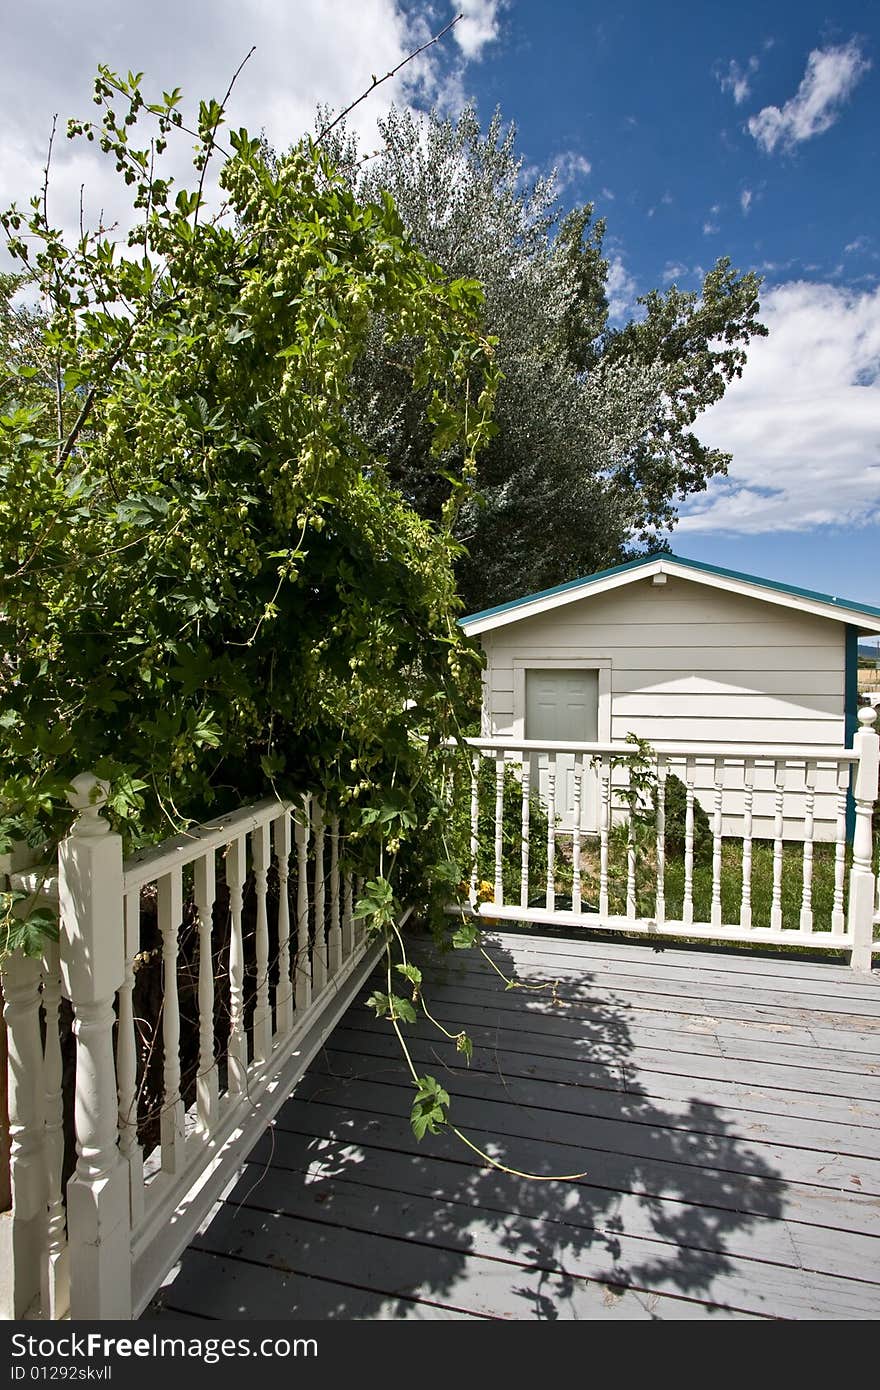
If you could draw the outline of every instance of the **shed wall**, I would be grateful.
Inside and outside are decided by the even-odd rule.
[[[664,585],[654,585],[649,578],[602,595],[586,598],[482,635],[488,664],[484,677],[484,731],[495,736],[524,737],[521,670],[529,666],[574,664],[594,660],[610,673],[609,734],[616,742],[631,732],[653,744],[678,743],[843,746],[845,739],[845,625],[671,576]],[[838,808],[829,775],[820,776],[817,804],[818,835],[831,838]],[[772,795],[769,769],[756,799],[756,835],[769,835],[772,830]],[[712,774],[708,765],[697,780],[700,800],[709,808]],[[786,803],[794,817],[801,815],[803,798],[794,785]],[[735,833],[736,793],[724,797],[731,809],[724,832]]]

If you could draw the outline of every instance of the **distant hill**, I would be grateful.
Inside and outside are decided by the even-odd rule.
[[[859,657],[865,657],[871,659],[877,659],[880,654],[880,649],[876,643],[863,641],[858,643],[858,653]]]

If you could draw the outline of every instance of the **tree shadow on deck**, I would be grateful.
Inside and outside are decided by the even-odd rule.
[[[586,966],[562,979],[555,991],[510,991],[476,952],[455,953],[425,975],[428,1007],[451,1034],[464,1027],[475,1042],[470,1069],[450,1041],[423,1021],[405,1032],[417,1071],[435,1075],[452,1097],[450,1120],[500,1163],[538,1175],[587,1174],[574,1180],[537,1181],[492,1169],[449,1132],[415,1141],[408,1121],[413,1089],[395,1036],[360,1000],[354,1004],[253,1153],[238,1183],[189,1252],[157,1305],[233,1318],[329,1319],[493,1316],[512,1319],[689,1318],[705,1303],[720,1317],[732,1312],[777,1315],[779,1265],[802,1266],[782,1218],[788,1186],[772,1161],[774,1147],[743,1137],[753,1116],[723,1108],[720,1083],[687,1080],[687,1018],[667,1044],[682,1051],[682,1077],[661,1077],[664,1099],[650,1096],[636,1077],[630,1005]],[[532,984],[552,983],[546,970],[517,972],[514,959],[495,942],[490,951],[501,972]]]

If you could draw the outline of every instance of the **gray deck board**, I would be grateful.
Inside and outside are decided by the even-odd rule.
[[[615,1064],[622,1048],[634,1062],[645,1065],[651,1055],[669,1054],[670,1058],[698,1055],[760,1064],[769,1063],[778,1086],[784,1085],[790,1067],[833,1073],[822,1079],[823,1088],[834,1094],[847,1093],[848,1086],[860,1087],[863,1080],[876,1083],[880,1076],[880,1057],[857,1048],[840,1051],[822,1042],[792,1045],[784,1037],[775,1042],[763,1038],[751,1039],[746,1031],[733,1037],[712,1027],[714,1020],[701,1015],[699,1028],[645,1028],[639,1020],[620,1028],[616,1019],[587,1016],[567,1008],[563,1014],[530,1001],[528,1014],[499,1004],[493,1012],[494,1022],[491,1028],[486,1027],[487,1006],[475,1004],[469,999],[442,999],[431,990],[428,996],[431,1013],[454,1032],[464,1025],[475,1038],[505,1038],[511,1050],[542,1050],[542,1038],[559,1037],[584,1040],[585,1026],[591,1025],[597,1037],[588,1039],[591,1065]],[[370,1010],[363,1008],[362,1019],[368,1026]],[[670,1064],[681,1070],[684,1064],[674,1060]],[[563,1056],[575,1050],[569,1042]],[[587,1048],[582,1041],[580,1050],[586,1055]]]
[[[710,1002],[738,1005],[745,1000],[751,1005],[780,1010],[784,1014],[808,1015],[818,1013],[870,1020],[880,1019],[880,991],[849,999],[844,995],[802,991],[789,993],[787,983],[762,980],[759,986],[743,985],[741,976],[734,982],[717,982],[697,976],[668,975],[664,972],[621,974],[552,969],[516,970],[516,962],[512,960],[514,979],[525,984],[561,982],[572,1000],[586,1004],[610,990],[625,1001],[631,996],[647,999],[681,1001],[689,1012],[698,1000],[706,1013],[711,1011]],[[459,987],[467,984],[468,979],[485,980],[481,992],[505,991],[505,982],[488,973],[476,962],[471,970],[464,969],[448,962],[449,980]]]
[[[781,1179],[845,1192],[852,1191],[880,1196],[880,1157],[866,1158],[801,1147],[787,1147],[766,1138],[750,1137],[747,1144],[725,1126],[703,1132],[697,1115],[692,1125],[672,1128],[667,1122],[668,1111],[636,1102],[633,1114],[611,1119],[545,1107],[538,1108],[520,1100],[518,1088],[484,1076],[477,1085],[477,1094],[469,1094],[468,1077],[456,1077],[456,1123],[470,1136],[473,1132],[485,1139],[532,1140],[547,1147],[551,1157],[559,1149],[571,1155],[557,1158],[555,1172],[589,1172],[596,1155],[608,1153],[651,1162],[702,1165],[710,1152],[713,1168],[724,1173],[749,1173],[755,1169],[774,1172]],[[350,1108],[385,1113],[391,1104],[386,1093],[394,1084],[391,1080],[373,1081],[360,1076],[349,1083],[313,1070],[297,1090],[303,1101],[320,1100],[332,1093]],[[395,1089],[403,1089],[408,1106],[411,1096],[402,1073]]]
[[[682,1288],[688,1276],[695,1285],[695,1270],[704,1279],[708,1265],[711,1279],[730,1257],[781,1264],[870,1283],[876,1279],[878,1247],[877,1236],[774,1219],[747,1222],[721,1208],[701,1207],[692,1216],[683,1200],[653,1196],[648,1204],[642,1194],[621,1190],[612,1194],[585,1181],[578,1185],[576,1202],[562,1184],[547,1184],[547,1192],[502,1173],[492,1173],[490,1182],[471,1170],[476,1166],[434,1156],[430,1164],[420,1163],[417,1156],[372,1145],[344,1145],[325,1138],[304,1144],[300,1135],[279,1130],[271,1147],[261,1147],[247,1167],[236,1195],[243,1203],[266,1204],[261,1188],[274,1172],[293,1191],[306,1186],[318,1203],[339,1183],[355,1181],[398,1197],[408,1193],[473,1206],[475,1202],[507,1225],[529,1219],[549,1229],[560,1228],[559,1241],[578,1239],[592,1248],[600,1246],[616,1257],[619,1237],[624,1234],[653,1242]]]
[[[530,1063],[527,1054],[476,1049],[470,1070],[456,1073],[456,1093],[499,1099],[502,1093],[515,1104],[638,1123],[643,1097],[649,1123],[654,1123],[658,1100],[662,1100],[668,1127],[734,1134],[740,1139],[760,1139],[771,1133],[776,1141],[808,1150],[818,1148],[875,1159],[880,1148],[880,1106],[872,1106],[873,1126],[858,1123],[852,1114],[847,1121],[829,1121],[787,1108],[767,1091],[750,1093],[735,1084],[702,1083],[700,1103],[695,1108],[691,1078],[662,1077],[679,1085],[645,1087],[643,1071],[617,1079],[612,1072],[605,1086],[595,1086],[581,1075],[578,1063],[548,1059]],[[337,1037],[323,1064],[337,1074],[367,1075],[373,1079],[390,1079],[406,1085],[408,1078],[397,1070],[393,1039],[377,1039],[366,1031]],[[429,1069],[439,1057],[446,1068],[458,1065],[454,1047],[415,1037],[407,1043],[421,1069]],[[803,1110],[810,1110],[810,1098],[803,1103]],[[376,1052],[377,1042],[386,1045]]]
[[[331,1269],[351,1258],[350,1233],[356,1232],[369,1256],[400,1275],[400,1248],[384,1244],[390,1238],[476,1259],[469,1277],[484,1286],[489,1260],[508,1263],[507,1279],[518,1284],[535,1272],[572,1275],[571,1316],[583,1316],[592,1303],[585,1282],[600,1284],[602,1297],[607,1287],[627,1287],[637,1293],[682,1297],[682,1281],[674,1244],[616,1232],[611,1242],[583,1240],[583,1233],[552,1222],[499,1214],[482,1206],[400,1192],[385,1212],[387,1198],[376,1189],[356,1181],[301,1184],[291,1182],[289,1174],[276,1169],[254,1190],[247,1174],[241,1185],[242,1212],[248,1212],[247,1221],[231,1215],[237,1195],[233,1191],[226,1211],[207,1234],[211,1247],[222,1251],[224,1242],[248,1233],[249,1258],[268,1257],[278,1248],[280,1230],[291,1233],[302,1272]],[[874,1284],[853,1278],[842,1280],[814,1270],[792,1269],[780,1291],[779,1263],[727,1254],[711,1276],[713,1306],[757,1316],[808,1316],[820,1299],[828,1314],[870,1317],[877,1304]],[[692,1252],[692,1282],[698,1291],[705,1276],[700,1266],[712,1262],[711,1255]],[[278,1215],[303,1223],[298,1230],[279,1224]],[[484,1302],[469,1303],[470,1311],[491,1311]],[[374,1235],[380,1221],[383,1235]]]
[[[648,1200],[667,1199],[712,1212],[712,1222],[724,1211],[724,1222],[735,1224],[739,1218],[769,1217],[880,1236],[880,1200],[878,1196],[784,1180],[746,1145],[740,1147],[741,1166],[751,1161],[753,1171],[744,1173],[714,1166],[714,1145],[711,1140],[703,1145],[704,1165],[597,1150],[586,1151],[575,1146],[475,1129],[468,1132],[470,1138],[487,1146],[495,1159],[542,1177],[541,1191],[555,1175],[589,1170],[584,1182],[615,1194],[628,1190]],[[453,1135],[438,1135],[419,1144],[413,1138],[403,1111],[393,1116],[317,1101],[306,1102],[294,1098],[279,1113],[275,1127],[285,1126],[314,1140],[308,1151],[322,1152],[325,1145],[352,1144],[354,1135],[366,1143],[426,1161],[440,1157],[453,1161],[463,1148]],[[260,1146],[254,1151],[271,1163],[270,1150]]]
[[[817,1048],[814,1056],[806,1059],[801,1052],[792,1062],[781,1044],[782,1057],[772,1058],[772,1044],[753,1044],[746,1056],[742,1047],[726,1052],[720,1039],[708,1051],[715,1064],[709,1068],[712,1075],[742,1076],[745,1071],[753,1082],[783,1089],[849,1097],[864,1100],[880,1100],[880,1079],[874,1057],[865,1058],[862,1070],[847,1056],[847,1070],[823,1064],[837,1059],[826,1050]],[[633,1060],[639,1064],[687,1073],[693,1064],[695,1076],[706,1063],[689,1060],[702,1056],[705,1050],[702,1040],[689,1047],[685,1040],[677,1049],[667,1046],[638,1048],[639,1032],[633,1028],[633,1036],[617,1040],[604,1054],[619,1060],[631,1047]],[[540,1034],[544,1037],[564,1037],[570,1044],[570,1055],[582,1054],[587,1065],[590,1044],[576,1041],[584,1036],[584,1020],[569,1008],[563,1017],[542,1013],[531,1004],[526,1025],[529,1035]],[[455,1032],[462,1028],[480,1028],[492,1014],[491,1004],[456,1003],[450,1008],[432,992],[430,998],[431,1012],[448,1028]],[[515,1007],[497,1009],[495,1016],[503,1028],[515,1026]],[[601,1019],[591,1027],[602,1029]],[[598,1041],[597,1052],[603,1048],[603,1042]]]
[[[396,1040],[359,1000],[352,1006],[252,1154],[242,1172],[146,1316],[315,1319],[634,1319],[753,1318],[866,1319],[880,1316],[880,981],[830,963],[499,932],[486,937],[500,970],[523,980],[558,979],[558,996],[506,988],[475,951],[446,957],[428,989],[431,1011],[452,1032],[466,1026],[476,1044],[472,1067],[425,1020],[408,1030],[417,1069],[435,1074],[452,1096],[451,1120],[497,1161],[549,1178],[540,1182],[490,1168],[448,1131],[417,1143],[407,1122],[412,1090]],[[431,960],[432,948],[415,943],[416,954]]]

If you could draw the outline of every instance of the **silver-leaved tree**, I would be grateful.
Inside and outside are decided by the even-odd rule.
[[[475,110],[467,107],[457,119],[393,109],[380,124],[380,149],[363,154],[341,123],[328,136],[335,161],[351,187],[370,200],[388,190],[414,242],[451,277],[476,277],[485,289],[487,327],[498,338],[497,361],[503,375],[497,397],[494,436],[478,462],[477,492],[460,510],[455,533],[467,548],[455,567],[466,608],[478,608],[618,562],[674,523],[679,503],[728,467],[728,455],[703,445],[692,428],[701,410],[721,397],[732,378],[742,372],[750,337],[766,332],[758,320],[760,280],[752,273],[740,275],[722,258],[706,276],[700,294],[671,289],[644,295],[629,322],[609,321],[609,260],[603,250],[606,227],[588,204],[564,216],[554,177],[536,177],[516,151],[516,131],[497,114],[483,133]],[[359,426],[388,459],[389,476],[424,517],[439,518],[461,455],[452,447],[438,462],[424,423],[424,400],[412,390],[410,368],[417,341],[385,350],[377,321],[371,351],[357,363]]]

